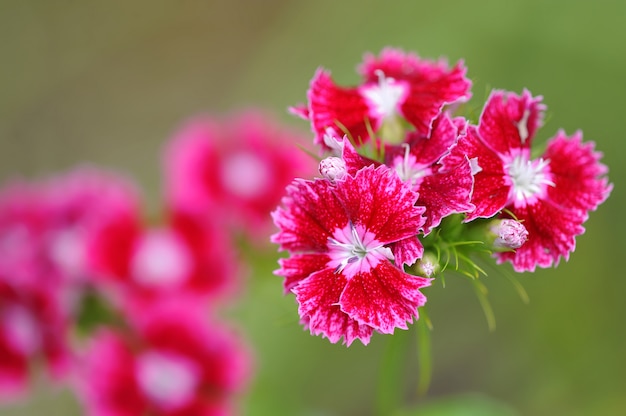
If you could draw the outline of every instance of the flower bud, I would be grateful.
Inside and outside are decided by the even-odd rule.
[[[440,265],[437,260],[437,258],[434,254],[427,252],[417,261],[413,267],[416,274],[422,276],[430,278],[440,271]]]
[[[327,179],[333,182],[341,179],[347,174],[346,165],[342,158],[334,157],[328,157],[320,161],[319,167],[319,171],[322,176]]]
[[[500,220],[495,220],[491,223],[490,230],[495,236],[493,243],[493,248],[497,250],[508,250],[520,248],[528,239],[528,232],[521,222],[511,219],[504,219]]]

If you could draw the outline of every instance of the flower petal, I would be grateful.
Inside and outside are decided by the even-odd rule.
[[[343,337],[345,343],[349,345],[356,339],[360,339],[363,344],[368,344],[373,331],[371,327],[362,324],[349,317],[346,313],[342,312],[338,304],[340,295],[346,285],[346,279],[344,275],[329,269],[323,269],[304,280],[292,290],[295,294],[300,306],[298,310],[304,324],[313,335],[323,335],[332,343],[336,343]]]
[[[608,197],[612,189],[612,184],[608,184],[608,179],[602,176],[608,172],[608,168],[599,162],[602,154],[594,151],[594,142],[582,143],[582,133],[578,132],[569,138],[563,131],[559,131],[548,145],[544,158],[550,160],[550,168],[555,186],[548,188],[548,198],[560,205],[571,209],[594,210]]]
[[[368,112],[368,108],[365,101],[356,88],[345,88],[337,86],[332,79],[329,72],[319,68],[310,84],[308,92],[309,110],[308,115],[312,125],[312,129],[315,134],[315,143],[324,147],[324,135],[329,127],[343,134],[348,134],[355,143],[359,144],[367,140],[369,136],[366,120]],[[300,114],[304,114],[301,110]]]
[[[399,49],[386,48],[381,51],[379,58],[371,54],[367,54],[359,68],[359,72],[364,76],[366,82],[376,82],[380,71],[387,77],[408,82],[409,86],[409,93],[401,105],[401,111],[404,116],[415,128],[419,134],[428,135],[431,129],[431,124],[440,112],[444,105],[460,101],[467,101],[471,96],[471,81],[465,77],[466,69],[462,62],[457,63],[451,70],[443,59],[435,62],[422,59],[414,53],[406,53]]]
[[[469,160],[465,158],[465,161],[454,168],[450,170],[444,171],[425,177],[419,188],[419,195],[418,204],[426,207],[425,215],[426,221],[423,227],[425,235],[441,223],[442,218],[455,213],[472,212],[476,207],[470,202],[474,183],[474,178],[472,174]]]
[[[362,272],[355,275],[349,280],[339,300],[342,310],[358,322],[372,327],[382,333],[393,333],[395,328],[407,329],[407,323],[418,317],[417,308],[425,304],[427,298],[418,290],[429,285],[430,279],[407,274],[398,268],[387,262],[381,262],[368,272]]]
[[[275,274],[285,277],[284,285],[285,293],[289,293],[299,282],[315,272],[324,269],[329,260],[328,254],[308,253],[306,254],[295,254],[288,258],[279,259],[279,264],[281,268],[275,271]]]
[[[337,184],[337,197],[341,200],[349,218],[356,225],[360,224],[366,227],[367,231],[374,234],[377,240],[383,244],[394,242],[416,235],[424,220],[421,215],[424,211],[423,207],[414,206],[418,196],[398,177],[396,173],[385,166],[381,165],[375,169],[371,166],[358,171],[355,177],[348,176],[345,180]]]
[[[287,196],[282,199],[284,207],[280,207],[271,214],[280,231],[271,237],[272,242],[280,244],[280,249],[295,252],[322,252],[326,250],[328,239],[337,228],[343,228],[349,221],[342,203],[336,196],[334,187],[327,179],[318,179],[311,181],[297,179],[287,187]]]
[[[399,266],[402,265],[412,265],[418,259],[422,257],[424,251],[424,247],[417,237],[418,236],[412,236],[404,239],[390,245],[394,258],[395,264]]]
[[[465,159],[469,159],[471,163],[475,163],[474,184],[471,203],[475,205],[475,210],[467,215],[465,222],[481,217],[490,218],[503,208],[507,202],[510,189],[510,185],[507,184],[506,175],[503,162],[496,154],[479,140],[475,127],[469,126],[466,136],[460,138],[449,154],[442,159],[443,169],[451,169],[462,164]]]
[[[456,143],[459,133],[457,127],[447,113],[442,113],[433,121],[433,128],[429,137],[420,136],[414,133],[408,142],[411,147],[411,154],[415,156],[418,163],[426,165],[432,165],[439,161],[444,155],[448,153],[451,147]]]
[[[545,107],[541,102],[542,96],[534,97],[525,89],[520,97],[514,93],[494,90],[489,97],[481,115],[478,130],[479,135],[485,144],[498,154],[507,155],[511,149],[529,148],[536,129],[542,125],[543,113]]]

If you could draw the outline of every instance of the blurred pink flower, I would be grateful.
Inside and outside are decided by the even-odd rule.
[[[255,241],[264,241],[271,228],[270,213],[279,202],[285,187],[295,176],[312,172],[315,167],[313,159],[302,152],[297,146],[306,142],[300,134],[283,126],[267,115],[257,111],[248,111],[222,120],[209,117],[196,117],[181,127],[165,150],[165,166],[167,203],[174,210],[193,211],[224,221],[235,230],[244,233]]]
[[[55,375],[60,376],[66,369],[70,355],[68,333],[78,311],[82,294],[91,276],[86,260],[85,247],[89,230],[106,217],[116,215],[115,207],[119,200],[131,198],[133,190],[127,181],[112,173],[85,167],[37,181],[13,181],[0,189],[0,351],[0,391],[24,390],[31,362],[43,357]]]
[[[212,218],[181,211],[173,212],[165,223],[156,227],[147,227],[139,217],[139,213],[131,209],[100,224],[91,236],[88,248],[89,261],[96,275],[105,285],[113,289],[115,300],[123,305],[141,298],[147,301],[164,297],[193,295],[203,299],[210,297],[214,299],[225,294],[234,288],[237,278],[237,265],[233,243],[222,227]]]
[[[10,276],[0,273],[0,399],[11,399],[22,395],[27,388],[31,365],[35,362],[42,362],[55,379],[65,376],[70,364],[70,352],[68,344],[69,327],[67,318],[57,294],[44,285],[37,285],[30,282],[13,282]]]
[[[291,257],[280,260],[281,268],[275,273],[285,277],[284,289],[295,293],[302,323],[315,335],[321,334],[334,343],[342,338],[349,346],[356,338],[367,344],[374,330],[384,333],[393,333],[395,328],[406,329],[408,323],[418,316],[417,308],[427,302],[420,289],[428,285],[430,280],[405,273],[400,266],[404,263],[413,263],[423,250],[416,236],[424,221],[424,207],[414,206],[418,196],[390,168],[368,166],[334,181],[319,179],[312,181],[296,180],[287,189],[287,195],[273,215],[275,223],[281,230],[271,238],[281,249],[290,251]]]
[[[47,242],[51,260],[61,271],[65,278],[78,284],[90,282],[92,273],[86,254],[87,240],[94,229],[100,227],[102,223],[123,214],[128,210],[137,210],[141,203],[141,193],[131,180],[117,173],[93,167],[83,166],[60,175],[53,176],[44,182],[44,195],[48,220],[48,235]]]
[[[89,415],[100,416],[132,416],[144,414],[174,416],[193,415],[206,416],[235,414],[235,398],[242,390],[251,373],[251,358],[246,348],[234,332],[205,320],[200,310],[189,304],[178,301],[155,305],[151,308],[142,310],[141,316],[137,315],[129,334],[108,329],[100,331],[91,341],[82,361],[76,381]]]

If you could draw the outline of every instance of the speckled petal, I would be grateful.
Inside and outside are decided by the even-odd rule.
[[[395,328],[407,329],[407,323],[418,317],[417,308],[425,304],[427,298],[419,291],[430,284],[430,279],[410,275],[387,262],[381,262],[376,268],[370,269],[370,273],[364,272],[355,275],[348,281],[339,301],[342,310],[358,322],[372,327],[382,333],[393,333]]]

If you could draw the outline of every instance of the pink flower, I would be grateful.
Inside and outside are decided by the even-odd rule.
[[[101,223],[91,236],[88,251],[91,266],[103,284],[114,289],[122,298],[117,301],[125,302],[141,298],[147,301],[165,296],[192,295],[204,298],[208,296],[215,297],[225,294],[233,286],[236,274],[233,243],[218,223],[210,218],[180,211],[172,213],[165,224],[158,227],[146,227],[139,217],[139,213],[131,209],[126,211],[115,217]]]
[[[342,338],[349,345],[357,338],[367,345],[374,329],[382,333],[393,333],[395,328],[407,329],[407,323],[418,317],[417,309],[427,301],[419,289],[429,285],[430,280],[405,273],[398,265],[414,262],[423,249],[415,236],[424,222],[422,215],[424,208],[415,206],[417,195],[391,170],[384,166],[369,166],[333,182],[325,179],[317,179],[313,181],[296,180],[288,188],[283,203],[273,214],[274,221],[281,230],[272,237],[272,241],[291,253],[291,257],[279,260],[281,267],[276,273],[285,277],[284,289],[295,293],[302,323],[315,335],[321,334],[334,343]]]
[[[70,354],[68,346],[68,320],[59,299],[54,292],[44,285],[34,285],[30,282],[13,282],[9,276],[0,273],[0,399],[11,399],[19,396],[26,391],[32,363],[41,360],[54,378],[64,377],[68,369]]]
[[[140,192],[131,180],[116,173],[88,166],[82,166],[65,173],[51,177],[43,183],[43,196],[45,200],[47,223],[47,233],[46,242],[50,260],[60,271],[69,284],[77,285],[90,283],[93,274],[88,263],[86,248],[90,234],[103,223],[130,210],[136,210],[140,205]]]
[[[86,260],[85,247],[90,229],[107,216],[115,216],[117,201],[133,195],[132,188],[126,181],[114,174],[85,167],[39,181],[15,181],[5,186],[0,192],[0,351],[0,391],[8,389],[7,393],[24,391],[31,362],[42,358],[55,377],[64,375],[71,355],[68,337],[69,327],[79,308],[81,297],[91,275]]]
[[[263,241],[271,225],[269,214],[279,202],[284,188],[295,176],[313,172],[314,166],[313,159],[297,149],[297,143],[305,143],[301,135],[282,126],[267,115],[258,112],[248,111],[223,120],[207,117],[199,117],[183,125],[167,148],[165,154],[167,197],[169,206],[175,210],[194,211],[206,216],[219,217],[238,231],[251,235],[257,241]]]
[[[594,151],[593,143],[582,144],[582,135],[579,131],[569,138],[562,130],[550,140],[542,157],[531,159],[531,145],[536,130],[541,126],[544,108],[540,97],[533,97],[525,90],[521,96],[501,91],[494,91],[485,106],[478,127],[469,127],[467,140],[459,141],[448,157],[444,158],[444,165],[458,162],[461,158],[468,157],[474,162],[475,184],[472,200],[477,209],[466,217],[466,222],[478,218],[489,218],[505,208],[523,223],[528,232],[528,241],[514,252],[496,253],[499,262],[511,261],[516,271],[534,271],[536,266],[547,267],[558,264],[560,257],[567,259],[575,247],[575,237],[585,232],[582,226],[588,216],[588,212],[596,209],[608,196],[612,188],[605,176],[608,168],[599,162],[602,154]]]
[[[202,416],[222,416],[234,414],[236,395],[241,392],[250,375],[250,355],[233,332],[205,320],[200,309],[191,304],[170,301],[167,305],[160,304],[151,309],[144,309],[139,320],[135,321],[131,332],[125,333],[108,330],[102,330],[93,337],[83,359],[77,381],[77,389],[81,395],[89,414],[96,416],[131,416],[145,414],[169,416],[197,415]]]
[[[382,50],[379,57],[369,54],[365,56],[364,61],[359,67],[359,72],[363,78],[363,83],[356,87],[340,87],[335,84],[327,70],[319,69],[312,80],[307,95],[308,105],[290,109],[293,113],[310,121],[315,137],[315,142],[325,149],[324,136],[330,127],[336,137],[347,133],[355,144],[359,145],[369,139],[371,131],[378,132],[383,128],[386,122],[391,125],[395,124],[398,118],[406,120],[419,135],[428,136],[432,127],[432,123],[445,105],[469,100],[471,83],[465,76],[466,69],[461,61],[450,69],[445,61],[436,62],[424,60],[412,53],[406,53],[398,49],[387,48]],[[404,137],[401,133],[401,137],[386,137],[386,139],[398,142],[404,141]],[[392,128],[392,135],[396,135]]]
[[[5,185],[0,191],[0,274],[14,282],[26,283],[35,285],[47,281],[59,281],[58,271],[54,269],[47,258],[45,241],[48,228],[48,222],[43,195],[43,188],[38,184],[22,181],[14,181]]]

